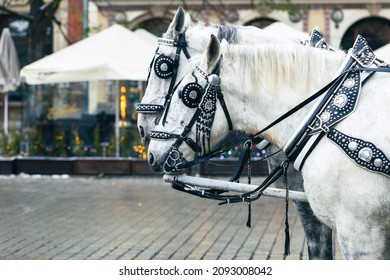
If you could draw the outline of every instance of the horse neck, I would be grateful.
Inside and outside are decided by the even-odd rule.
[[[282,46],[280,47],[275,45],[248,49],[244,52],[228,51],[224,53],[223,62],[221,70],[221,87],[225,93],[225,98],[232,116],[235,129],[242,130],[250,134],[258,132],[280,116],[295,106],[330,82],[345,58],[345,53],[334,53],[307,47]],[[287,141],[308,111],[311,106],[307,106],[268,131],[262,136],[272,143],[280,147]]]

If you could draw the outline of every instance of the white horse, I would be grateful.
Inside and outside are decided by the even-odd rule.
[[[188,85],[195,83],[204,88],[207,80],[212,85],[220,83],[228,113],[235,129],[242,130],[249,134],[257,133],[268,124],[329,82],[344,62],[346,54],[342,52],[328,52],[295,44],[285,45],[238,46],[224,44],[222,49],[218,40],[213,35],[204,55],[195,58],[191,61],[198,66],[197,70],[185,76],[173,95],[170,108],[166,112],[166,121],[157,125],[152,139],[149,146],[149,163],[154,171],[162,171],[165,163],[174,156],[174,160],[189,162],[196,158],[196,153],[186,144],[192,141],[202,148],[202,153],[207,153],[210,148],[196,140],[200,138],[194,125],[189,127],[189,132],[183,134],[183,130],[192,120],[194,115],[202,105],[210,109],[215,107],[213,123],[210,130],[210,142],[211,146],[220,141],[228,130],[227,118],[220,101],[208,102],[205,94],[198,108],[190,108],[183,103],[183,95]],[[307,159],[302,169],[305,190],[310,204],[316,216],[324,223],[336,231],[341,250],[345,259],[390,259],[390,179],[386,176],[368,171],[353,162],[333,143],[324,137],[319,142]],[[389,143],[390,137],[388,127],[390,96],[387,91],[390,85],[389,74],[377,73],[363,86],[357,110],[346,119],[336,124],[336,128],[346,134],[361,137],[379,147],[385,154],[390,155]],[[310,108],[307,106],[262,134],[262,137],[281,149],[307,114]],[[175,135],[181,135],[181,143],[174,152],[178,138],[170,139]],[[218,68],[219,76],[208,75]],[[202,121],[207,123],[210,112],[208,116],[204,115]],[[203,136],[208,131],[203,127]]]
[[[170,92],[180,81],[182,77],[193,69],[189,68],[189,60],[195,55],[203,53],[207,46],[211,34],[217,35],[221,41],[223,38],[231,43],[252,45],[270,43],[284,43],[293,42],[291,40],[252,26],[236,26],[232,27],[217,25],[205,26],[201,23],[193,23],[189,14],[184,11],[180,6],[166,32],[159,41],[159,45],[151,65],[145,93],[140,103],[137,108],[138,114],[137,124],[141,138],[147,143],[149,133],[161,115],[162,111]],[[177,54],[176,70],[173,63]],[[176,77],[173,78],[173,71],[176,71]],[[182,38],[185,42],[179,42]],[[171,58],[167,61],[165,58]]]
[[[161,116],[163,107],[168,105],[170,93],[174,88],[187,73],[193,70],[194,64],[189,62],[193,56],[203,53],[206,48],[209,41],[210,34],[214,34],[218,36],[220,40],[227,40],[231,43],[240,43],[249,45],[258,44],[285,43],[292,43],[291,39],[287,39],[260,29],[248,26],[238,26],[234,27],[220,26],[215,25],[206,27],[202,23],[195,24],[191,22],[189,15],[185,13],[183,9],[179,7],[174,18],[166,32],[160,40],[159,46],[151,64],[147,88],[144,96],[141,102],[138,106],[138,121],[137,123],[140,135],[146,144],[149,142],[149,133]],[[309,255],[310,259],[333,259],[332,238],[332,231],[325,225],[321,224],[313,214],[311,209],[308,203],[304,202],[294,201],[306,235]],[[156,66],[158,63],[164,64],[165,60],[159,62],[159,57],[168,57],[174,60],[176,53],[178,58],[176,72],[176,77],[173,77],[173,69],[171,65],[163,74],[155,72],[161,68]],[[303,190],[301,174],[289,167],[289,178],[293,190]],[[278,165],[280,154],[268,161],[270,168],[273,166],[273,162]],[[180,36],[185,39],[185,43],[178,52]],[[281,188],[284,186],[280,183],[276,181],[275,186]],[[275,149],[271,147],[267,150],[271,152]],[[297,41],[293,43],[302,43]]]

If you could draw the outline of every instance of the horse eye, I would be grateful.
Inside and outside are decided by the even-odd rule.
[[[154,124],[157,125],[158,125],[159,122],[161,118],[161,116],[159,116],[154,119]]]

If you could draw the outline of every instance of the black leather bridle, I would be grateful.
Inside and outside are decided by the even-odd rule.
[[[156,50],[155,54],[150,64],[149,69],[146,85],[147,87],[150,77],[151,71],[153,69],[157,77],[161,79],[171,79],[170,85],[165,97],[164,105],[154,104],[141,103],[137,104],[136,110],[138,113],[151,114],[161,114],[165,108],[169,107],[171,98],[176,82],[178,70],[179,62],[181,53],[182,51],[188,60],[191,57],[187,50],[187,45],[185,37],[185,33],[181,33],[176,40],[161,38],[158,39],[158,43],[159,45]],[[175,56],[173,59],[163,54],[159,54],[159,49],[160,45],[164,45],[174,47],[176,47],[176,51]]]
[[[211,74],[209,74],[198,66],[194,69],[207,81],[204,89],[198,84],[196,79],[195,83],[190,83],[185,86],[182,91],[181,98],[184,104],[188,107],[197,109],[189,122],[184,128],[182,133],[178,134],[152,130],[149,135],[151,139],[163,140],[176,139],[172,146],[164,165],[164,171],[168,173],[175,172],[186,167],[205,161],[219,153],[219,148],[211,152],[210,141],[210,132],[216,110],[216,104],[217,98],[222,107],[228,124],[229,130],[233,130],[233,127],[230,115],[228,111],[220,85],[220,81],[219,74],[222,56]],[[184,142],[195,152],[195,159],[188,162],[177,148]],[[194,125],[196,125],[196,139],[194,140],[188,136]],[[166,107],[164,110],[163,124],[170,107]],[[197,91],[200,87],[203,91]]]

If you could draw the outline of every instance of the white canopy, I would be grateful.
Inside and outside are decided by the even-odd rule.
[[[154,46],[157,46],[158,37],[148,31],[144,29],[140,28],[141,29],[136,29],[134,32],[135,34],[148,42]]]
[[[297,40],[305,41],[309,39],[309,34],[306,33],[281,22],[275,22],[264,28],[264,29],[275,34],[289,38],[295,40],[299,39]]]
[[[153,45],[136,35],[131,31],[119,25],[112,25],[112,26],[100,32],[39,60],[22,68],[21,72],[21,76],[29,84],[40,84],[102,80],[133,80],[144,81],[147,77],[147,71],[155,49],[155,45]]]

